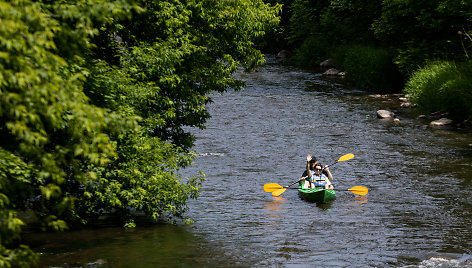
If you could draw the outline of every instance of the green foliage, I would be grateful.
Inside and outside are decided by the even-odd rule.
[[[80,72],[71,72],[62,58],[52,52],[56,47],[54,40],[55,33],[58,29],[58,23],[46,14],[42,13],[39,4],[23,1],[0,1],[0,82],[1,86],[0,117],[0,137],[3,157],[0,168],[2,172],[1,194],[4,198],[1,231],[7,237],[17,238],[21,223],[16,217],[15,210],[26,208],[28,203],[36,209],[45,226],[64,227],[58,217],[66,210],[71,208],[59,185],[64,184],[68,177],[83,182],[87,172],[80,167],[83,162],[99,165],[107,164],[114,155],[114,148],[105,134],[99,132],[105,128],[105,111],[87,104],[87,98],[80,89],[85,76]],[[2,237],[3,256],[11,255],[5,260],[5,264],[20,262],[21,252],[29,253],[22,246],[15,248],[16,242]]]
[[[291,15],[291,5],[294,0],[264,0],[264,2],[270,4],[271,6],[275,6],[279,5],[281,8],[279,13],[280,19],[279,23],[274,27],[269,28],[265,35],[261,38],[258,38],[255,42],[256,46],[261,48],[264,52],[273,54],[278,52],[283,49],[287,49],[288,45],[286,37],[288,36],[288,29],[290,21]]]
[[[96,170],[99,183],[88,184],[85,190],[87,194],[78,203],[87,205],[79,207],[78,212],[89,215],[100,208],[106,211],[119,211],[127,221],[127,226],[133,226],[130,211],[135,210],[144,211],[154,219],[163,216],[182,217],[186,209],[186,200],[197,197],[202,176],[186,180],[176,174],[176,170],[189,164],[194,156],[185,152],[192,146],[194,138],[183,129],[190,126],[202,128],[209,115],[204,106],[212,100],[206,95],[213,91],[222,92],[230,88],[239,89],[243,84],[232,76],[240,64],[249,69],[263,62],[262,54],[254,48],[253,40],[259,37],[272,25],[277,23],[276,15],[281,7],[269,7],[261,1],[187,1],[183,3],[176,1],[168,2],[162,1],[150,4],[146,1],[142,1],[145,10],[138,15],[140,19],[125,20],[102,30],[97,39],[108,49],[96,52],[101,59],[91,68],[92,78],[87,81],[85,91],[96,105],[128,115],[139,115],[140,132],[129,132],[116,138],[119,145],[117,160],[107,167]],[[172,142],[176,147],[162,141]]]
[[[320,21],[321,12],[328,7],[330,1],[319,1],[299,0],[295,0],[291,5],[291,15],[288,33],[289,34],[287,38],[289,43],[293,46],[297,48],[303,44],[305,40],[309,38],[313,35],[318,35],[322,33]],[[314,44],[317,42],[310,41],[308,43]],[[311,39],[312,40],[318,40],[319,38]]]
[[[318,36],[310,36],[303,41],[300,47],[295,50],[295,54],[291,60],[298,65],[305,67],[310,67],[319,65],[320,62],[326,59],[326,55],[330,55],[336,48],[325,39]]]
[[[179,154],[180,150],[171,144],[160,141],[159,139],[131,134],[120,139],[119,159],[106,169],[101,168],[96,170],[98,180],[82,185],[83,194],[77,203],[77,212],[89,215],[101,210],[108,211],[119,211],[124,220],[132,222],[132,211],[139,211],[144,212],[155,220],[164,217],[169,218],[175,216],[181,218],[186,210],[186,203],[189,198],[194,199],[198,197],[198,190],[204,177],[189,178],[185,184],[181,182],[185,180],[175,173],[179,168],[190,164],[194,155]]]
[[[392,62],[393,54],[391,50],[361,45],[356,45],[349,47],[344,47],[345,51],[343,68],[346,72],[346,79],[358,87],[366,89],[373,89],[377,92],[389,92],[400,89],[401,83],[403,80],[400,75],[396,65]]]
[[[398,0],[384,0],[382,10],[381,16],[374,25],[375,33],[378,39],[382,41],[389,46],[395,47],[398,51],[396,62],[403,74],[408,75],[429,61],[442,59],[447,60],[464,60],[465,58],[460,39],[465,40],[465,36],[458,36],[458,32],[469,28],[472,9],[472,3],[469,1],[451,0],[437,0],[433,1],[425,0],[420,1]]]
[[[403,77],[407,78],[417,69],[432,60],[464,61],[470,59],[472,51],[472,44],[470,36],[472,19],[472,1],[452,0],[420,0],[416,1],[404,0],[330,0],[322,1],[294,0],[290,7],[292,11],[287,39],[295,51],[294,62],[306,66],[317,66],[319,62],[328,58],[336,58],[339,67],[346,67],[347,76],[361,87],[382,91],[390,91],[402,84]],[[362,60],[371,58],[372,63]],[[399,67],[392,68],[392,62]],[[397,75],[399,69],[401,76]],[[378,72],[373,68],[379,68]],[[390,84],[394,88],[388,88]],[[290,0],[285,3],[290,4]],[[368,67],[374,65],[372,69]]]
[[[340,45],[343,45],[359,43],[372,43],[374,40],[374,34],[371,28],[372,23],[379,17],[382,0],[331,0],[328,8],[324,9],[320,16],[321,30],[326,37]]]
[[[443,61],[430,63],[416,72],[413,75],[406,85],[405,92],[410,95],[412,102],[418,105],[422,109],[427,112],[434,112],[438,111],[447,112],[454,120],[466,120],[472,118],[472,91],[469,89],[472,82],[472,65],[469,63],[458,63]]]
[[[135,226],[132,212],[143,212],[152,219],[169,218],[180,218],[188,222],[184,215],[188,199],[196,198],[204,176],[185,178],[179,174],[180,168],[190,165],[195,155],[189,151],[193,138],[185,129],[189,127],[203,127],[209,115],[204,106],[212,100],[206,96],[213,91],[222,92],[231,88],[238,89],[244,84],[231,76],[238,66],[243,64],[248,70],[263,61],[262,55],[254,46],[254,41],[276,24],[280,6],[271,7],[260,1],[239,0],[235,1],[99,1],[91,0],[43,1],[15,0],[0,2],[0,236],[0,266],[26,266],[34,263],[36,256],[19,241],[22,222],[15,213],[21,209],[35,212],[43,229],[62,230],[85,223],[102,212],[119,214],[128,227]]]
[[[15,208],[16,203],[23,198],[27,197],[30,190],[23,185],[33,180],[34,174],[29,166],[16,156],[5,150],[0,147],[0,242],[0,267],[11,267],[11,265],[16,265],[22,267],[36,263],[38,256],[31,251],[27,246],[19,244],[21,227],[25,225],[22,220],[18,218]]]
[[[115,101],[114,107],[122,106],[123,100],[116,98],[123,92],[102,92],[103,83],[119,84],[113,80],[118,76],[120,81],[132,87],[134,83],[140,92],[134,90],[131,110],[146,120],[142,122],[156,136],[186,149],[191,147],[194,138],[183,130],[184,126],[203,128],[209,116],[204,106],[211,100],[206,95],[212,91],[222,92],[230,88],[240,89],[243,83],[234,79],[231,74],[242,64],[247,70],[263,62],[262,53],[254,48],[254,39],[259,38],[271,27],[279,21],[276,16],[281,6],[270,7],[259,1],[208,1],[161,1],[151,4],[146,1],[142,1],[145,11],[139,14],[139,19],[127,20],[106,29],[102,33],[102,39],[109,44],[104,47],[119,47],[118,50],[109,50],[101,53],[105,62],[100,69],[94,70],[100,73],[100,81],[91,80],[87,93],[95,99]],[[112,70],[108,65],[114,64],[115,58],[119,58],[119,69]]]
[[[371,27],[374,21],[378,18],[381,8],[382,1],[378,0],[362,1],[343,0],[329,1],[318,1],[296,0],[292,3],[293,15],[291,20],[289,41],[297,47],[294,62],[304,66],[316,66],[322,61],[328,58],[335,58],[338,68],[345,68],[347,78],[357,86],[364,88],[373,88],[383,91],[390,91],[399,86],[400,80],[397,71],[392,62],[394,55],[388,49],[378,48],[375,43],[374,33]]]
[[[372,0],[366,1],[358,0],[354,1],[350,0],[322,1],[295,0],[292,5],[292,15],[289,28],[290,30],[288,38],[291,43],[297,47],[304,43],[305,40],[316,36],[316,40],[327,40],[321,43],[328,43],[338,45],[342,45],[352,43],[367,42],[373,40],[373,31],[370,29],[371,25],[378,16],[380,10],[381,0]]]

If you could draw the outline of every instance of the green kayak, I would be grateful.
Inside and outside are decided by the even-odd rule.
[[[327,203],[335,199],[335,191],[326,189],[323,187],[316,188],[310,189],[304,189],[300,188],[298,189],[299,195],[301,198],[305,200],[310,202],[323,203]]]

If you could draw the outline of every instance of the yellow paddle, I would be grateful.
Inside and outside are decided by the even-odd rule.
[[[368,192],[368,188],[361,186],[355,186],[347,190],[350,191],[355,194],[360,195],[366,195]]]
[[[275,183],[273,184],[277,186],[273,186],[274,188],[278,186],[279,187],[277,188],[279,189],[277,189],[273,191],[272,190],[272,195],[274,196],[278,196],[282,194],[287,189],[291,186],[299,182],[300,181],[297,181],[288,186],[284,187],[281,186]],[[296,189],[295,187],[294,189]]]
[[[361,186],[355,186],[351,188],[343,191],[349,191],[355,194],[360,195],[366,195],[368,192],[368,188]],[[282,194],[287,189],[300,189],[298,188],[294,188],[284,187],[274,183],[273,187],[275,188],[277,187],[278,189],[272,192],[273,197],[274,196],[278,196]],[[340,191],[340,190],[335,189],[335,190]]]
[[[286,189],[288,189],[288,186],[287,188],[283,188],[275,191],[271,193],[273,194],[272,195],[277,197],[278,196],[282,194],[284,192],[285,192]],[[295,189],[297,188],[293,188],[291,189]]]
[[[351,154],[347,154],[342,156],[334,163],[330,165],[329,166],[333,165],[339,162],[346,161],[351,159],[354,158],[354,154],[350,153]]]
[[[268,183],[264,185],[263,188],[265,192],[271,192],[275,191],[279,189],[282,189],[283,187],[276,183]]]

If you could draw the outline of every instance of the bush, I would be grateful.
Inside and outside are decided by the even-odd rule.
[[[311,36],[304,40],[301,46],[295,52],[293,59],[292,59],[295,64],[305,67],[318,67],[320,62],[326,59],[326,55],[329,55],[330,49],[331,51],[332,46],[327,40],[313,36]]]
[[[438,111],[447,112],[452,119],[459,121],[472,118],[472,93],[471,89],[472,79],[472,63],[458,63],[447,61],[437,61],[428,64],[412,75],[405,88],[405,92],[410,95],[412,103],[417,104],[419,108],[425,112],[433,112]]]
[[[393,92],[399,90],[403,83],[403,79],[400,74],[397,67],[393,62],[394,53],[390,50],[383,48],[379,48],[363,45],[354,45],[346,48],[343,64],[343,67],[346,73],[346,80],[360,88],[373,90],[377,92]]]

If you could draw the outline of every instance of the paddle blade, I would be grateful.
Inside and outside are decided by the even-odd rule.
[[[355,194],[360,195],[366,195],[368,192],[368,188],[361,186],[355,186],[347,190],[350,191]]]
[[[272,193],[273,196],[278,196],[282,194],[282,193],[286,191],[287,188],[284,188],[277,190],[273,192]]]
[[[283,187],[276,183],[268,183],[264,185],[263,188],[265,192],[273,192],[277,190],[282,189]]]
[[[340,162],[349,160],[353,158],[354,158],[354,154],[350,153],[352,154],[347,154],[342,156],[342,158],[341,156],[337,162]]]

